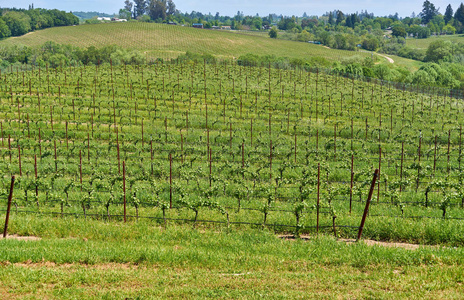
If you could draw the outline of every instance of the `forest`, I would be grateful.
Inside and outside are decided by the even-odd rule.
[[[0,8],[0,38],[6,38],[12,36],[20,36],[32,31],[42,29],[58,26],[62,26],[79,25],[79,19],[71,13],[67,13],[56,9],[49,10],[40,8],[35,9],[32,4],[28,9]]]

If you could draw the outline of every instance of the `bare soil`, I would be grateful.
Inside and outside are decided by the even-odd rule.
[[[406,243],[392,242],[386,242],[370,240],[361,240],[361,242],[362,242],[369,246],[378,246],[396,248],[401,248],[409,250],[416,250],[420,248],[421,247],[432,247],[430,246],[415,244]],[[339,239],[339,241],[347,243],[354,243],[357,241],[353,239]]]
[[[6,239],[11,239],[25,241],[34,241],[41,240],[41,238],[40,237],[32,236],[25,236],[11,235],[7,235]],[[0,239],[3,239],[3,236],[0,236]]]
[[[360,242],[364,243],[369,246],[378,246],[387,247],[400,248],[410,250],[416,250],[420,248],[421,247],[436,247],[438,246],[423,245],[406,243],[394,242],[385,242],[381,241],[367,240],[364,239],[360,241]],[[296,240],[297,238],[293,235],[279,235],[279,238],[287,240]],[[339,242],[350,243],[356,243],[356,239],[338,239]],[[310,240],[314,238],[314,236],[305,235],[301,235],[299,239],[304,240]]]

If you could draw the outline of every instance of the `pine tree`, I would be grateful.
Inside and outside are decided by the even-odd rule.
[[[337,11],[337,16],[336,25],[338,25],[342,23],[342,22],[345,18],[345,17],[342,11],[338,10],[340,11]]]
[[[436,9],[434,4],[427,0],[423,2],[423,9],[420,15],[422,19],[422,23],[424,24],[428,24],[433,18],[434,16],[438,15],[438,10]]]
[[[445,25],[446,23],[447,25],[452,18],[453,16],[453,10],[451,6],[451,4],[449,4],[446,9],[444,16]]]
[[[462,2],[456,11],[454,16],[455,20],[461,22],[463,25],[464,23],[464,5]]]
[[[331,25],[335,24],[334,23],[333,13],[331,12],[329,12],[328,21],[329,24]]]

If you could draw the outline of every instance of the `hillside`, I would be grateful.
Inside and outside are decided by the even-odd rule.
[[[432,36],[431,37],[424,39],[415,39],[411,38],[406,40],[406,45],[412,48],[421,49],[426,50],[431,43],[438,40],[444,41],[459,42],[464,42],[464,35],[460,34],[459,34],[454,35]]]
[[[177,26],[171,26],[163,24],[130,22],[131,23],[113,23],[54,28],[34,32],[24,36],[0,41],[0,45],[18,45],[37,46],[49,41],[83,47],[93,46],[100,47],[107,45],[117,45],[122,47],[145,51],[152,57],[161,58],[173,58],[188,51],[230,58],[249,53],[261,55],[274,55],[279,57],[304,58],[317,56],[332,60],[338,60],[354,56],[370,57],[370,54],[357,52],[327,49],[319,45],[283,40],[276,40],[266,37],[254,36],[223,31],[204,30]]]

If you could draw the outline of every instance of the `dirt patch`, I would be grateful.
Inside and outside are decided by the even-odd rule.
[[[47,261],[35,262],[30,261],[32,260],[28,260],[20,263],[11,264],[18,267],[29,268],[55,268],[70,269],[80,267],[99,270],[111,270],[115,269],[124,270],[136,269],[140,267],[136,264],[130,263],[110,263],[92,264],[70,263],[57,264],[54,262]],[[10,265],[10,262],[5,262],[4,265]]]
[[[410,250],[416,250],[422,247],[439,247],[437,246],[424,245],[404,243],[394,242],[386,242],[370,240],[361,240],[360,242],[364,243],[369,246],[378,246],[396,248],[400,248]],[[294,240],[299,239],[293,235],[279,235],[278,237],[285,240]],[[302,234],[299,238],[300,240],[304,240],[308,241],[315,238],[315,236],[303,235]],[[337,239],[338,241],[346,243],[352,243],[352,244],[356,243],[356,239]]]
[[[361,240],[361,243],[362,242],[369,246],[378,246],[394,248],[400,248],[408,250],[416,250],[420,248],[421,247],[432,247],[430,246],[426,246],[422,245],[405,243],[389,242],[385,242],[369,240]],[[338,240],[347,243],[354,243],[357,241],[353,239],[340,239]]]
[[[294,240],[298,239],[305,240],[310,240],[312,236],[302,235],[298,238],[294,235],[279,235],[277,236],[281,239],[288,240]]]
[[[11,235],[7,235],[6,239],[11,239],[25,241],[37,241],[42,239],[40,237],[32,236],[25,236]],[[3,236],[1,236],[0,239],[3,239]]]
[[[221,276],[244,276],[252,274],[251,272],[247,272],[245,273],[226,274],[218,274]]]

